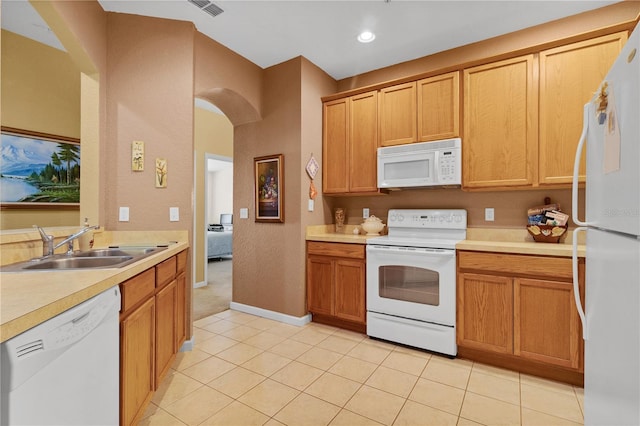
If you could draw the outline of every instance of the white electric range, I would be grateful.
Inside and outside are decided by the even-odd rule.
[[[461,209],[447,210],[415,210],[395,209],[388,212],[388,235],[367,239],[367,335],[382,339],[453,356],[457,355],[456,334],[456,244],[466,238],[467,212]]]

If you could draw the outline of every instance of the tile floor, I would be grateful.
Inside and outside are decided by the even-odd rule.
[[[583,424],[583,389],[460,359],[451,359],[371,339],[364,335],[314,323],[298,327],[232,310],[228,310],[194,322],[195,347],[193,351],[179,353],[173,367],[157,391],[142,420],[141,425],[349,425],[572,425]]]

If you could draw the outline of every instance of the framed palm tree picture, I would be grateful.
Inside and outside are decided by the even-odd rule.
[[[80,143],[78,139],[16,129],[2,126],[1,131],[1,150],[2,160],[0,164],[0,203],[3,208],[15,207],[20,208],[42,206],[79,206],[80,196]]]

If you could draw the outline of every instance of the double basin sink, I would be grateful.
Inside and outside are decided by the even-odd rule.
[[[111,268],[120,268],[166,249],[166,246],[130,246],[128,247],[115,247],[95,249],[84,251],[77,251],[72,254],[61,254],[39,258],[0,267],[0,271],[5,272],[34,271],[57,270],[73,270],[88,269]]]

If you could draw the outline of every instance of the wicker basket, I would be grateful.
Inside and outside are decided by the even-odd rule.
[[[538,242],[553,243],[559,243],[560,239],[565,235],[568,227],[566,225],[562,226],[554,225],[528,225],[527,229],[529,233],[533,237],[534,241]]]

